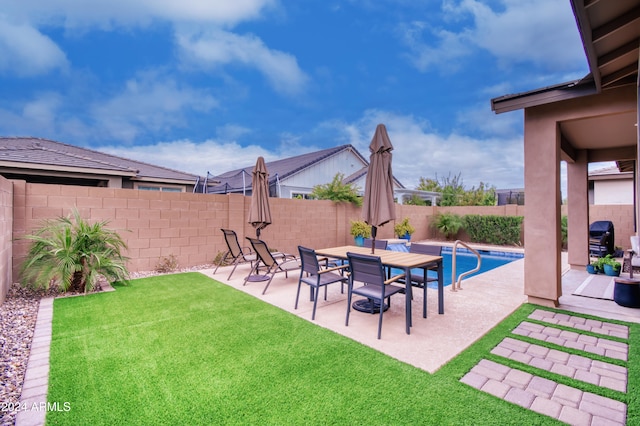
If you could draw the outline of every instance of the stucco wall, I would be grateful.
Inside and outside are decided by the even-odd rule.
[[[0,272],[0,305],[4,301],[7,293],[12,282],[12,241],[13,219],[13,185],[10,181],[0,176]]]

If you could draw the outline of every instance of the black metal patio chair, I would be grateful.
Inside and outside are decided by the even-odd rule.
[[[383,316],[385,309],[384,303],[386,298],[389,307],[391,295],[403,292],[404,288],[392,285],[390,284],[406,276],[401,274],[385,280],[385,270],[381,262],[380,257],[374,256],[364,255],[348,252],[347,254],[350,272],[348,290],[348,301],[345,325],[348,326],[352,299],[353,294],[363,296],[370,300],[371,311],[372,315],[378,309],[374,309],[375,303],[379,304],[379,310],[378,339],[381,339],[381,331]],[[353,287],[356,282],[363,283],[358,287]]]
[[[298,308],[299,297],[302,283],[309,285],[312,291],[313,299],[314,303],[313,308],[312,319],[314,321],[320,288],[324,286],[324,300],[327,301],[327,285],[335,283],[341,283],[341,292],[343,292],[342,285],[348,281],[348,277],[335,271],[343,272],[348,266],[347,264],[328,268],[322,268],[318,257],[313,249],[307,248],[302,246],[298,246],[301,263],[301,268],[296,297],[295,309]]]

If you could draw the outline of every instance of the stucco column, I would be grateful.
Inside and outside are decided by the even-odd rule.
[[[568,215],[568,262],[572,268],[580,269],[584,269],[589,262],[589,215],[588,192],[588,165],[587,152],[583,150],[576,151],[576,161],[573,163],[567,163],[567,183]]]
[[[526,198],[526,210],[524,224],[525,246],[525,265],[524,292],[528,296],[529,302],[553,307],[558,306],[558,300],[561,293],[561,243],[560,220],[561,213],[560,172],[560,141],[558,125],[555,120],[547,118],[540,109],[534,107],[525,110],[524,154],[525,164],[524,171]]]

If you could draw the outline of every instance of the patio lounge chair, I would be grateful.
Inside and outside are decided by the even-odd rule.
[[[385,280],[385,271],[380,258],[376,256],[362,255],[349,252],[347,254],[349,262],[350,273],[348,291],[348,301],[346,319],[345,325],[348,326],[350,312],[352,299],[352,294],[363,296],[380,305],[379,313],[378,336],[379,340],[381,337],[381,331],[385,298],[390,306],[390,297],[403,291],[404,287],[394,286],[390,284],[397,281],[406,275],[401,274]],[[363,283],[363,285],[355,288],[354,287],[355,282]],[[374,303],[370,303],[372,315],[374,312]]]
[[[235,231],[227,229],[221,229],[227,246],[228,250],[224,255],[220,262],[216,267],[214,271],[214,275],[216,273],[220,265],[224,265],[227,260],[232,261],[233,267],[227,279],[230,280],[239,263],[250,263],[252,264],[257,261],[257,257],[255,253],[252,253],[249,247],[241,247],[238,241],[237,235]]]
[[[255,253],[258,258],[249,274],[245,279],[243,285],[252,280],[252,277],[258,276],[261,280],[268,281],[262,293],[264,295],[276,273],[284,272],[286,277],[288,277],[288,271],[292,270],[301,269],[300,260],[293,255],[281,253],[282,256],[277,259],[269,249],[265,242],[255,238],[247,237],[251,244]]]
[[[299,278],[295,306],[297,310],[300,293],[302,283],[309,285],[312,290],[314,303],[313,307],[312,320],[315,320],[315,316],[320,287],[324,287],[324,300],[327,300],[327,285],[335,283],[341,283],[341,292],[343,292],[342,285],[348,281],[348,277],[335,272],[337,271],[341,272],[349,266],[345,265],[322,269],[318,257],[313,249],[299,246],[300,259],[302,264]]]

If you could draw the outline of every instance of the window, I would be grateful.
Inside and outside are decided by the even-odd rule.
[[[153,191],[168,192],[184,192],[184,188],[177,186],[173,187],[169,186],[151,185],[147,184],[141,185],[143,184],[138,184],[137,186],[136,184],[136,189],[141,190]]]
[[[292,199],[308,199],[306,200],[314,199],[310,193],[292,193],[291,196]]]

